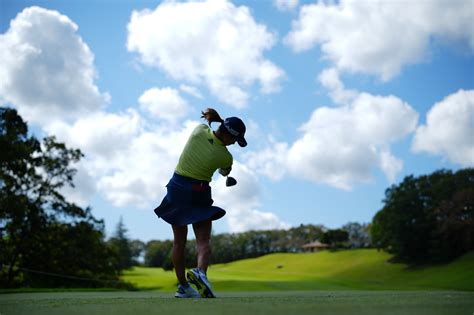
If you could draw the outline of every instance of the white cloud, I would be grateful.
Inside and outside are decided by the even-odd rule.
[[[181,84],[179,88],[180,88],[180,90],[195,97],[199,99],[203,99],[204,98],[202,94],[199,90],[199,89],[193,86],[185,85],[186,84]]]
[[[314,110],[309,120],[300,127],[301,135],[293,144],[271,142],[269,146],[263,150],[246,155],[248,162],[256,171],[274,179],[279,179],[286,173],[295,177],[318,183],[324,183],[342,189],[351,189],[355,183],[370,181],[373,168],[380,167],[390,181],[394,180],[397,173],[401,170],[403,163],[391,154],[389,148],[390,144],[406,136],[415,130],[418,119],[418,115],[411,106],[394,96],[380,96],[354,91],[347,93],[336,72],[332,74],[329,85],[325,75],[320,76],[322,83],[335,90],[329,91],[333,95],[350,95],[350,103],[336,107],[319,107]]]
[[[0,99],[15,106],[27,121],[44,123],[54,118],[73,119],[91,111],[100,110],[109,99],[108,94],[102,94],[94,83],[96,75],[93,63],[94,57],[89,48],[77,33],[78,27],[68,17],[57,12],[37,7],[31,7],[23,10],[11,22],[10,27],[5,33],[0,35],[0,76],[2,80],[0,87]]]
[[[273,180],[279,180],[283,178],[287,171],[285,166],[287,162],[288,144],[278,142],[271,138],[268,141],[268,146],[262,149],[262,150],[245,153],[243,155],[248,162],[249,168],[255,170],[259,173],[264,175]]]
[[[255,174],[246,166],[235,161],[231,175],[237,179],[238,183],[236,186],[228,187],[225,186],[225,177],[219,176],[212,185],[213,193],[214,205],[224,208],[227,212],[225,217],[227,220],[229,231],[233,233],[241,232],[251,230],[282,229],[290,228],[289,224],[281,220],[278,216],[273,213],[259,210],[261,206],[260,199],[260,185]]]
[[[359,1],[343,0],[339,2],[323,1],[301,7],[299,18],[293,22],[292,30],[285,38],[285,43],[289,45],[297,52],[308,50],[319,44],[325,57],[333,62],[339,70],[377,75],[386,81],[398,74],[403,66],[422,62],[429,57],[429,50],[433,40],[440,42],[461,43],[474,52],[474,13],[472,1],[468,0],[460,0],[447,2],[443,0],[421,1]]]
[[[179,91],[171,88],[156,88],[156,87],[145,91],[139,98],[139,102],[141,109],[149,113],[154,117],[159,119],[163,119],[169,122],[174,123],[186,116],[189,110],[189,106],[185,100],[179,95]]]
[[[434,105],[427,114],[426,124],[418,127],[412,145],[413,152],[425,152],[446,157],[451,162],[470,167],[474,167],[474,90],[460,90],[450,95]]]
[[[283,11],[290,11],[297,7],[299,2],[299,0],[273,0],[273,2],[274,6],[278,8],[278,10]]]
[[[300,139],[293,143],[288,152],[288,167],[292,175],[315,182],[322,182],[343,189],[349,189],[357,182],[364,182],[370,180],[372,169],[378,165],[381,146],[385,146],[392,142],[405,136],[415,129],[417,120],[417,113],[407,104],[394,96],[384,97],[362,93],[352,104],[336,108],[321,107],[316,109],[309,120],[300,129],[303,133]],[[393,172],[388,174],[389,179],[393,179]]]
[[[90,173],[87,169],[86,164],[82,161],[71,166],[75,168],[77,172],[74,177],[74,187],[66,186],[61,189],[61,192],[69,202],[73,202],[83,208],[90,206],[90,202],[93,198],[97,192],[97,188],[95,183],[95,179]]]
[[[146,121],[134,110],[130,109],[124,113],[115,114],[109,113],[100,113],[82,118],[71,125],[60,123],[51,124],[45,128],[48,132],[57,135],[58,139],[73,147],[79,147],[85,155],[83,170],[87,170],[89,176],[95,179],[95,189],[102,193],[111,203],[117,206],[128,206],[149,207],[161,201],[165,191],[165,186],[175,167],[182,149],[190,133],[197,123],[188,121],[171,130],[165,126],[161,127]]]
[[[82,117],[71,124],[60,121],[54,121],[48,124],[43,125],[43,129],[49,134],[55,135],[70,146],[79,148],[86,154],[86,158],[92,157],[95,160],[93,173],[104,169],[107,170],[114,164],[109,161],[121,155],[129,148],[131,142],[136,137],[144,130],[144,122],[136,110],[130,109],[122,113],[113,113],[97,112]]]
[[[278,90],[280,82],[284,75],[283,71],[263,56],[264,51],[272,48],[276,41],[276,36],[268,31],[264,25],[256,23],[249,9],[244,6],[237,7],[225,0],[209,0],[197,2],[193,1],[183,3],[170,1],[161,3],[153,10],[134,11],[129,22],[127,47],[129,51],[138,53],[143,64],[161,69],[175,79],[195,84],[204,85],[223,103],[239,108],[245,107],[250,96],[248,90],[254,83],[260,83],[262,93],[270,93]]]
[[[284,229],[288,229],[292,226],[287,223],[281,221],[278,216],[271,212],[260,211],[255,209],[241,208],[235,208],[236,212],[228,216],[229,233],[237,233],[252,230],[265,230]]]
[[[161,201],[165,193],[165,186],[173,172],[179,157],[180,152],[186,141],[194,125],[189,124],[180,130],[168,132],[164,131],[145,132],[137,136],[131,141],[129,149],[123,153],[124,155],[112,161],[115,164],[113,170],[102,176],[98,183],[98,187],[108,200],[117,206],[132,206],[144,207],[157,206]]]
[[[349,90],[344,87],[344,85],[340,79],[338,70],[334,68],[329,68],[331,69],[326,69],[319,74],[318,78],[319,82],[328,90],[331,97],[333,101],[337,104],[346,104],[353,100],[356,96],[357,98],[358,92],[353,90]]]
[[[379,156],[380,162],[379,160],[381,170],[385,173],[388,179],[391,183],[395,182],[396,176],[403,168],[403,161],[399,159],[392,155],[392,154],[387,148],[386,150],[382,149]]]

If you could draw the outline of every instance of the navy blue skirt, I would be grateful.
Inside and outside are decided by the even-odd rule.
[[[211,189],[209,182],[197,180],[174,173],[167,186],[167,194],[163,199],[161,203],[154,211],[157,216],[172,225],[181,226],[209,220],[216,220],[221,218],[227,213],[223,209],[212,205],[213,201],[211,195]]]

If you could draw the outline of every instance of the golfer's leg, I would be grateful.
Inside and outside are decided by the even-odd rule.
[[[188,229],[187,226],[172,226],[174,235],[174,239],[172,253],[172,260],[177,278],[179,283],[183,285],[187,283],[185,275],[185,259],[184,255]]]
[[[198,262],[198,268],[202,269],[205,273],[207,271],[210,259],[211,251],[210,241],[211,237],[212,221],[210,220],[208,221],[204,221],[193,224],[193,227],[196,239],[197,244],[198,258],[197,256]]]

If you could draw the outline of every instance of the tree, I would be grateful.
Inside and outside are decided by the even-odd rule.
[[[55,137],[47,137],[41,142],[32,136],[28,136],[28,126],[14,109],[0,108],[0,261],[4,266],[0,272],[0,282],[3,286],[26,285],[39,285],[40,280],[46,278],[30,271],[66,272],[70,275],[99,274],[115,280],[118,269],[108,257],[103,230],[103,221],[97,220],[93,217],[89,208],[84,209],[66,200],[60,190],[66,185],[73,186],[73,177],[77,171],[70,166],[79,161],[83,156],[79,150],[67,148],[64,144],[56,142]],[[96,257],[104,258],[102,263],[97,262]],[[84,260],[94,261],[92,265]],[[59,278],[52,283],[59,283]],[[87,245],[91,243],[91,250]],[[62,284],[67,282],[64,278]]]
[[[374,245],[393,254],[395,259],[413,263],[438,262],[448,261],[474,248],[472,237],[474,211],[473,210],[472,194],[474,187],[474,169],[465,169],[454,173],[450,171],[443,170],[419,177],[408,176],[397,186],[393,186],[385,191],[384,207],[374,216],[371,231]]]
[[[436,229],[433,234],[436,241],[431,244],[430,254],[433,256],[442,257],[449,261],[473,249],[474,249],[474,187],[469,187],[460,191],[456,192],[450,200],[442,201],[440,205],[434,209],[434,215],[436,218]]]
[[[155,241],[150,241],[146,244],[145,249],[145,266],[154,267],[163,267],[171,260],[169,256],[171,252],[173,244],[173,241],[169,240],[161,241],[157,241],[153,240]]]
[[[349,234],[347,231],[340,229],[335,229],[333,230],[329,230],[324,233],[321,238],[321,242],[327,244],[331,245],[332,247],[337,248],[344,247],[346,242],[348,241]]]
[[[138,265],[142,264],[139,260],[139,258],[145,250],[145,243],[142,241],[137,239],[135,240],[130,241],[130,247],[132,259],[132,264],[134,265]]]
[[[369,228],[368,224],[362,224],[354,222],[350,222],[340,228],[348,233],[348,243],[351,248],[365,248],[371,246],[371,238],[369,232]]]
[[[127,230],[123,222],[122,216],[117,225],[116,230],[114,235],[108,242],[110,247],[114,250],[117,255],[118,259],[118,264],[121,269],[128,269],[132,267],[134,263],[132,250],[130,241],[127,235]]]
[[[22,277],[25,285],[36,287],[59,287],[68,286],[87,287],[116,286],[120,270],[114,258],[114,253],[105,245],[102,227],[86,222],[79,222],[75,224],[54,223],[42,230],[36,235],[38,242],[33,245],[35,249],[24,251],[21,267],[24,270],[32,270],[36,272],[25,272]],[[52,276],[48,274],[38,273],[36,271],[52,273],[63,276]],[[70,276],[76,277],[71,280]],[[108,280],[113,280],[110,284]]]

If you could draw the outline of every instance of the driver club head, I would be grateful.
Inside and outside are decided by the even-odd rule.
[[[228,187],[236,185],[237,183],[236,179],[232,177],[228,176],[226,180],[226,186]]]

